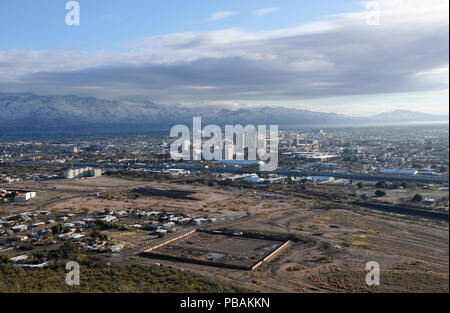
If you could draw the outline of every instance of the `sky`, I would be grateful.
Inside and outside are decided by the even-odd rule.
[[[331,0],[170,0],[166,1],[144,0],[78,0],[80,24],[69,26],[66,21],[67,9],[65,0],[1,0],[0,5],[0,93],[31,92],[42,95],[71,94],[109,99],[145,99],[161,104],[178,103],[189,106],[223,105],[232,107],[261,105],[294,107],[308,110],[356,115],[373,114],[400,109],[448,115],[449,20],[447,0],[381,0],[377,1]]]

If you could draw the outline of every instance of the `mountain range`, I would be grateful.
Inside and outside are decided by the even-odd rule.
[[[145,100],[106,100],[93,97],[83,97],[71,95],[57,95],[41,96],[30,93],[14,94],[0,94],[0,130],[9,132],[75,130],[80,129],[93,131],[101,129],[128,130],[166,130],[177,124],[191,125],[193,116],[201,116],[203,124],[232,125],[239,124],[243,125],[252,124],[256,125],[263,124],[267,125],[274,124],[282,126],[328,126],[406,122],[425,122],[448,121],[448,115],[440,116],[423,113],[399,110],[368,117],[351,117],[340,114],[315,112],[293,108],[277,107],[256,107],[226,108],[218,106],[187,107],[177,104],[161,105]]]

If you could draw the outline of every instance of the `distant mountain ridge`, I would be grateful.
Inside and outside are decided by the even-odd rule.
[[[428,121],[443,121],[448,120],[448,116],[439,116],[428,114],[401,110],[380,114],[370,117],[349,117],[341,114],[312,112],[312,111],[281,107],[246,107],[234,109],[229,109],[221,107],[187,107],[179,105],[159,105],[149,101],[138,101],[106,100],[93,97],[83,97],[70,95],[56,96],[40,96],[30,93],[21,94],[0,94],[0,129],[31,130],[51,130],[110,128],[118,130],[122,128],[149,129],[170,129],[173,125],[180,124],[191,125],[193,116],[201,116],[204,124],[240,124],[244,125],[251,124],[276,124],[282,126],[313,126],[376,123]]]
[[[424,113],[418,112],[414,112],[406,110],[396,110],[391,112],[385,112],[369,117],[373,121],[388,121],[392,122],[413,121],[441,121],[448,120],[448,116],[441,116]]]

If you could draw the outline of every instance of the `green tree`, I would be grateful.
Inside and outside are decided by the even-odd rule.
[[[410,187],[410,184],[406,183],[408,182],[404,182],[400,185],[404,188],[405,188],[405,189]]]
[[[420,194],[416,194],[412,199],[411,201],[414,202],[420,202],[424,199],[423,198]]]
[[[62,224],[58,224],[54,225],[51,229],[52,233],[55,234],[59,234],[63,231],[63,227],[64,228]]]
[[[10,256],[7,254],[0,254],[0,264],[3,263],[5,264],[9,262],[10,260]]]
[[[67,233],[70,232],[70,228],[68,227],[66,227],[61,224],[55,224],[51,229],[52,233],[55,234]]]
[[[107,234],[104,234],[99,231],[100,230],[95,229],[90,233],[90,237],[95,240],[99,239],[100,240],[106,241],[110,239],[109,238]]]
[[[387,184],[386,181],[380,181],[376,183],[376,188],[380,188],[382,189],[387,188]]]
[[[386,192],[382,190],[377,190],[375,193],[376,196],[378,197],[382,197],[386,195]]]
[[[61,259],[74,259],[80,255],[80,250],[78,246],[70,241],[67,241],[57,249],[50,252],[50,256],[54,258]]]

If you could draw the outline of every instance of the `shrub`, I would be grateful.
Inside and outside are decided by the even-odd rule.
[[[420,202],[424,199],[423,198],[420,194],[416,194],[412,199],[411,201],[414,202]]]
[[[386,181],[380,181],[376,183],[376,188],[382,188],[380,189],[387,188],[387,184]]]
[[[10,256],[7,254],[1,254],[0,257],[0,263],[9,263],[10,259]]]
[[[54,250],[49,253],[50,257],[54,259],[74,259],[79,256],[80,252],[80,250],[78,246],[70,241],[66,241],[65,243],[60,246],[57,250]]]

